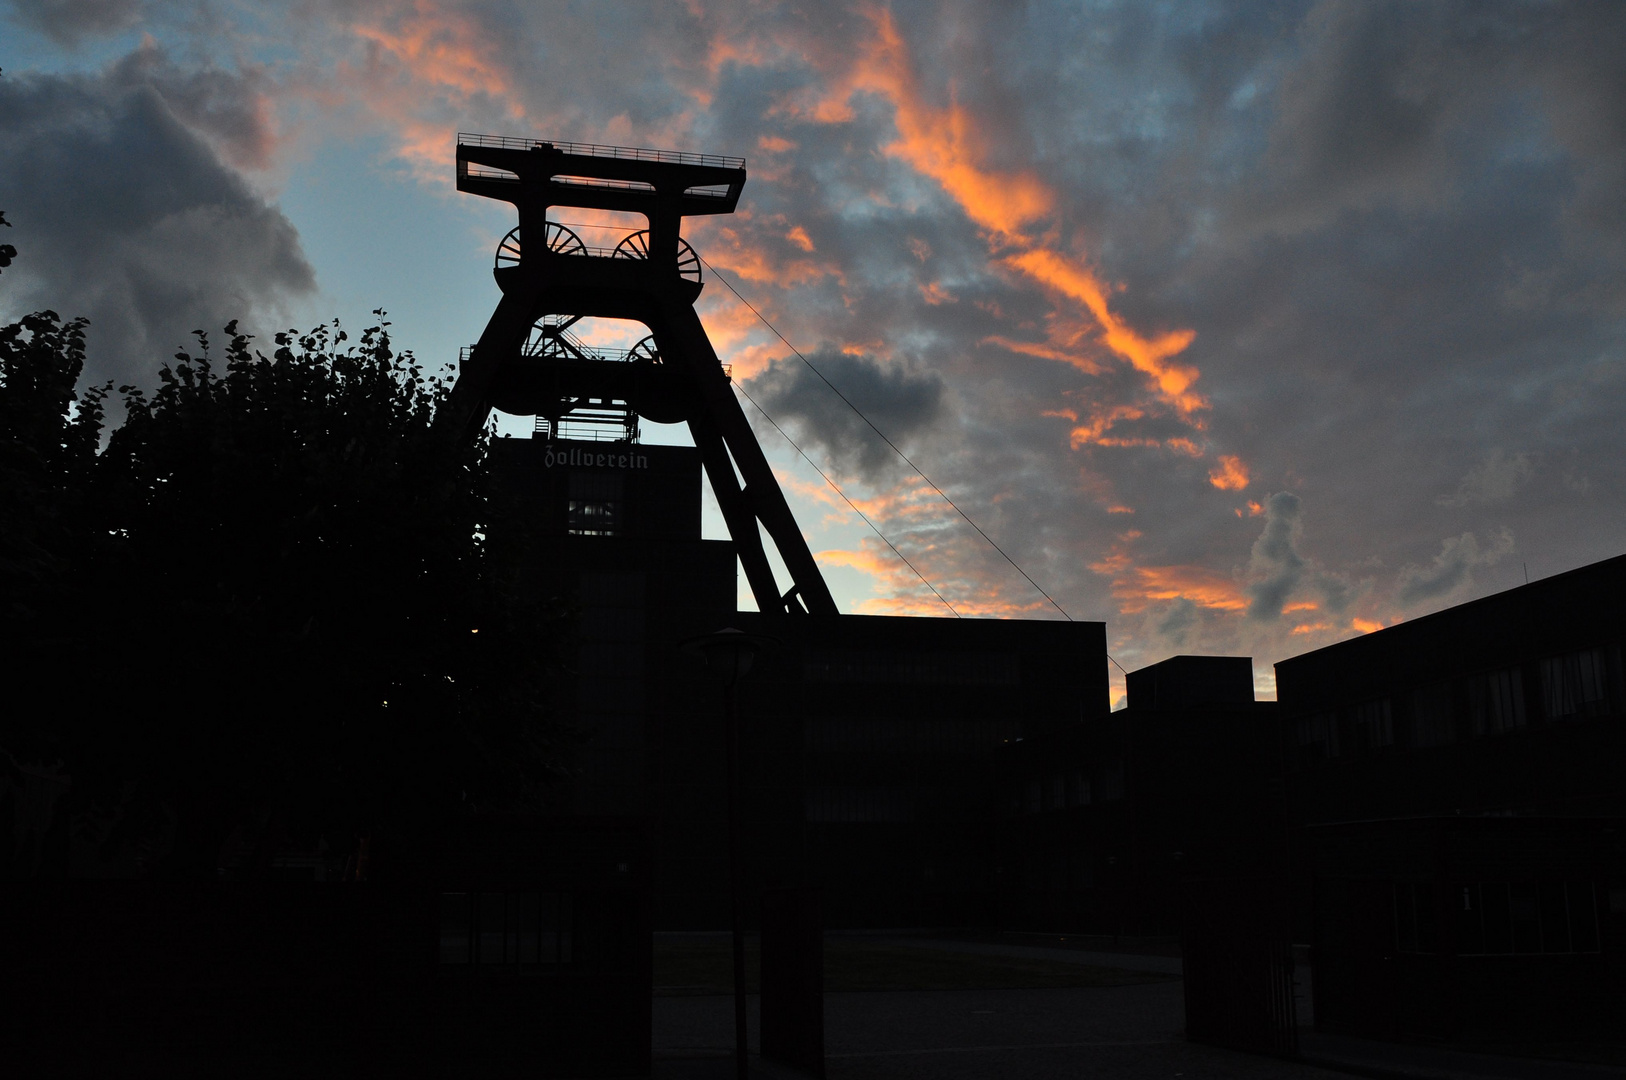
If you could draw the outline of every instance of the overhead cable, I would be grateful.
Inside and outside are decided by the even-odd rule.
[[[732,383],[735,389],[762,414],[774,428],[825,481],[888,547],[957,618],[963,617],[925,576],[886,536],[878,527],[847,495],[754,398],[738,383]]]
[[[961,517],[1069,622],[1074,620],[1048,592],[1040,585],[962,509],[937,485],[837,387],[815,366],[748,300],[722,275],[708,262],[701,257],[707,268],[719,280],[788,348],[846,404],[901,459]]]

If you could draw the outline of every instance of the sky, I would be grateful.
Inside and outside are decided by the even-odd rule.
[[[387,309],[398,343],[435,365],[477,338],[499,297],[489,269],[513,209],[454,191],[457,131],[743,155],[749,176],[736,214],[688,222],[690,242],[1057,602],[1052,605],[885,445],[713,275],[699,302],[703,320],[732,375],[942,594],[936,598],[749,403],[744,405],[844,612],[899,614],[1105,620],[1112,657],[1129,671],[1177,653],[1250,655],[1264,697],[1275,661],[1626,551],[1626,4],[1610,3],[838,3],[275,0],[0,0],[0,198],[19,257],[0,279],[0,319],[44,307],[90,318],[88,379],[145,385],[190,333],[237,319],[259,335]],[[593,342],[630,344],[643,328],[606,323],[583,327]],[[685,441],[682,432],[645,425],[649,441]]]

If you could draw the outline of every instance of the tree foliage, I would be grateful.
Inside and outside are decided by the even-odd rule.
[[[278,844],[324,839],[340,848],[362,835],[406,846],[440,820],[481,807],[534,804],[568,741],[547,707],[559,619],[520,590],[508,560],[484,538],[501,506],[486,498],[485,445],[453,446],[433,424],[450,387],[392,348],[383,315],[353,343],[339,324],[279,336],[268,359],[231,323],[218,361],[201,331],[195,352],[178,352],[152,393],[120,386],[126,418],[103,442],[105,386],[74,393],[84,364],[84,323],[40,312],[0,331],[0,568],[5,594],[5,650],[21,674],[0,727],[0,744],[17,757],[62,761],[73,776],[74,809],[107,855],[139,847],[162,874],[212,874],[226,835],[249,836],[262,862]]]

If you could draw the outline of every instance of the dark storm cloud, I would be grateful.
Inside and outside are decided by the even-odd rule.
[[[144,43],[113,66],[106,74],[107,85],[132,90],[151,86],[170,112],[188,129],[203,136],[229,163],[242,168],[265,168],[269,163],[276,139],[270,120],[269,82],[260,68],[243,64],[231,70],[210,65],[179,67],[161,49],[150,43]]]
[[[0,301],[8,317],[47,306],[67,316],[89,316],[89,378],[148,383],[152,372],[196,329],[216,329],[234,317],[248,323],[277,314],[280,304],[315,288],[293,224],[255,192],[182,117],[196,121],[222,142],[249,155],[262,140],[245,118],[253,108],[231,104],[232,89],[222,77],[181,73],[151,53],[134,55],[96,75],[26,75],[0,80],[0,182],[21,254]]]
[[[142,7],[140,0],[11,0],[9,7],[16,20],[45,34],[58,43],[71,48],[86,39],[120,31],[134,25],[140,16]]]
[[[746,383],[751,394],[780,423],[790,422],[806,444],[820,448],[843,470],[873,483],[895,475],[902,464],[895,453],[829,385],[797,358],[774,359],[765,371]],[[937,420],[942,406],[943,382],[939,376],[897,364],[884,365],[869,357],[824,350],[811,354],[808,360],[893,442],[901,445]]]

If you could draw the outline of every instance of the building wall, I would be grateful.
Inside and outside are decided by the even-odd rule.
[[[998,850],[1001,925],[1031,929],[1170,934],[1179,928],[1179,883],[1188,876],[1262,875],[1279,864],[1284,845],[1274,704],[1252,702],[1251,660],[1233,657],[1178,657],[1129,674],[1129,707],[1071,730],[1050,732],[1011,743],[1000,751]]]
[[[740,627],[779,636],[785,645],[750,680],[741,704],[752,709],[753,813],[763,883],[823,885],[827,923],[832,926],[987,925],[994,920],[994,752],[1009,739],[1076,727],[1106,715],[1108,702],[1103,624],[844,616],[832,620],[773,620],[741,612]]]
[[[1626,783],[1617,764],[1626,752],[1626,695],[1623,691],[1621,647],[1626,634],[1626,558],[1616,558],[1353,639],[1276,664],[1294,817],[1302,823],[1439,813],[1626,814]]]

